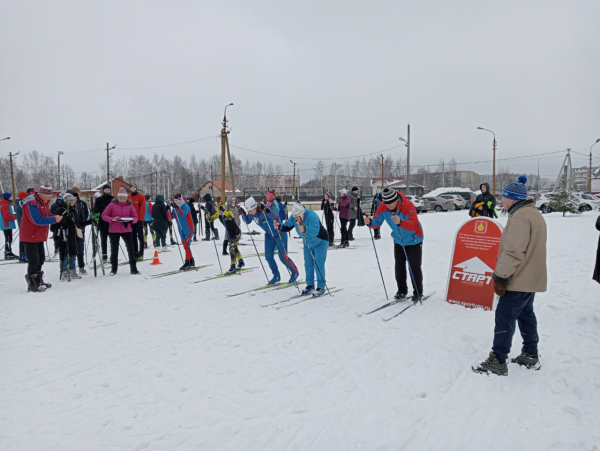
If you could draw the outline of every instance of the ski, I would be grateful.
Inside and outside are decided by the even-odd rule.
[[[304,298],[292,303],[287,303],[284,305],[279,306],[273,308],[278,310],[284,308],[293,306],[307,301],[313,299],[315,299],[314,295],[313,297],[309,292],[309,294],[299,295],[295,297],[292,299],[288,299],[288,301],[295,299],[302,298]],[[337,289],[333,289],[336,287],[334,287],[331,289],[323,295],[318,297],[326,297],[330,293],[334,293],[338,292],[342,290],[342,288]]]
[[[362,314],[355,312],[358,317],[362,317],[373,313],[381,310],[390,306],[403,302],[407,301],[411,298],[405,297],[403,298],[398,300],[394,300],[387,303],[371,311],[362,313]]]
[[[234,294],[228,295],[226,296],[229,297],[233,297],[245,294],[256,292],[260,292],[266,290],[273,289],[274,292],[276,290],[274,289],[279,289],[286,288],[290,286],[294,286],[294,283],[290,283],[276,282],[278,283],[264,285],[260,287],[252,289],[242,292]]]
[[[196,271],[206,267],[211,266],[212,265],[201,265],[203,266],[199,266],[191,267],[185,270],[181,270],[181,269],[153,275],[150,276],[150,279],[153,279],[177,274],[184,273],[191,271]]]
[[[289,298],[283,300],[268,304],[262,304],[259,306],[264,307],[269,307],[277,305],[291,301],[297,299],[307,296],[309,296],[310,292],[309,294],[304,294],[300,293]],[[332,287],[333,290],[336,287]],[[306,282],[301,282],[304,283]]]
[[[433,292],[421,297],[420,301],[418,300],[411,303],[406,307],[397,313],[390,317],[386,318],[382,317],[382,320],[387,322],[394,318],[398,316],[410,308],[423,301],[429,298],[434,295],[437,291],[433,291]]]
[[[257,268],[258,267],[252,267],[250,268],[244,268],[240,270],[238,270],[234,273],[230,274],[225,273],[220,275],[209,277],[203,280],[193,282],[195,283],[199,283],[208,281],[236,275],[241,275],[242,272],[250,271]]]
[[[301,285],[305,284],[305,282],[303,281],[297,281],[293,283],[284,283],[280,285],[277,285],[275,289],[269,290],[269,292],[274,291],[276,291],[284,289]],[[255,296],[263,293],[259,292],[253,292],[255,293],[250,293],[250,296]]]

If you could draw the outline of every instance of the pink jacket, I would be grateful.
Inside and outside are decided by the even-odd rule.
[[[124,223],[117,221],[112,221],[113,217],[128,218],[133,218],[133,223],[137,223],[138,219],[137,214],[131,200],[128,199],[124,205],[118,202],[117,197],[111,201],[102,214],[102,219],[109,223],[109,233],[117,233],[121,234],[131,232],[132,230],[130,223]]]
[[[349,220],[350,218],[350,211],[351,199],[347,196],[343,196],[340,200],[338,208],[335,210],[339,211],[339,215],[340,219],[344,219]]]

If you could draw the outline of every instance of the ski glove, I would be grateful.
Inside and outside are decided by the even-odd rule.
[[[245,216],[246,214],[246,212],[240,207],[238,207],[238,214],[242,216]]]
[[[224,212],[225,210],[223,206],[224,205],[219,205],[219,211]]]
[[[494,281],[494,293],[501,297],[505,295],[507,290],[507,284],[499,282],[495,280]]]

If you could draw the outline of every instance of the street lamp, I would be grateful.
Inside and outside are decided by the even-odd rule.
[[[487,131],[493,134],[494,137],[493,142],[493,192],[494,197],[496,194],[495,183],[496,169],[495,171],[496,161],[496,143],[497,145],[495,134],[493,131],[481,127],[477,127],[478,130],[482,130]]]
[[[226,126],[227,121],[226,116],[226,111],[229,106],[233,106],[234,104],[235,103],[231,103],[227,105],[226,105],[224,110],[224,114],[223,123],[224,129]]]
[[[600,142],[600,138],[598,138],[592,145],[590,148],[590,156],[589,175],[588,190],[590,194],[592,191],[592,150],[593,146]]]
[[[294,167],[293,174],[293,183],[292,196],[292,200],[294,200],[295,190],[295,185],[296,177],[295,179],[296,169],[296,163],[290,159],[290,163],[292,163]]]
[[[61,188],[60,179],[60,156],[65,154],[64,153],[63,151],[58,151],[58,173],[57,171],[58,178],[58,182],[57,184],[58,190],[59,192]]]
[[[2,139],[0,139],[0,141],[8,140],[12,139],[10,137],[6,137]]]

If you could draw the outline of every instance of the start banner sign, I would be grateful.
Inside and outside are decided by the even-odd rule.
[[[469,220],[462,225],[456,233],[451,260],[446,296],[446,302],[472,308],[481,308],[492,311],[496,298],[493,287],[492,275],[495,269],[503,227],[493,219],[485,217],[477,217]]]

